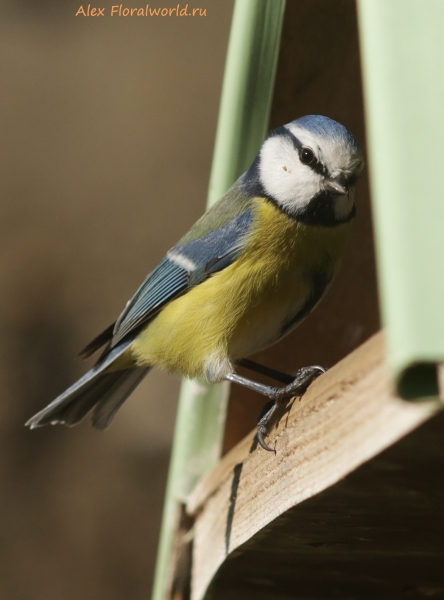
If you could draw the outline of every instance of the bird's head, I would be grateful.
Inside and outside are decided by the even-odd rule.
[[[271,132],[263,144],[259,153],[252,166],[243,177],[243,185],[256,195],[262,195],[268,198],[289,215],[301,221],[315,225],[332,226],[349,220],[354,215],[354,184],[364,165],[363,155],[359,145],[353,136],[344,126],[329,118],[317,115],[310,115],[295,120]]]

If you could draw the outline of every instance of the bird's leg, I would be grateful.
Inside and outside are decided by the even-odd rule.
[[[237,361],[236,360],[236,364],[245,368],[252,371],[265,375],[270,378],[285,384],[287,385],[293,382],[295,378],[295,376],[287,374],[265,366],[255,362],[249,359],[241,359]]]
[[[261,411],[258,422],[257,429],[257,437],[260,445],[267,451],[274,451],[265,443],[264,438],[268,433],[268,428],[273,419],[278,408],[286,404],[286,401],[291,397],[303,394],[314,379],[325,372],[325,368],[318,366],[312,366],[299,369],[295,377],[292,378],[292,382],[283,387],[275,387],[269,386],[259,383],[237,374],[231,373],[226,376],[227,380],[241,385],[247,388],[257,392],[269,398],[273,403],[270,408],[266,404],[265,411]]]

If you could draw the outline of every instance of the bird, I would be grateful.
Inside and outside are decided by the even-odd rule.
[[[294,377],[257,364],[248,357],[276,343],[300,324],[319,302],[335,277],[356,211],[354,197],[356,181],[364,166],[363,153],[359,144],[347,128],[331,118],[309,114],[273,130],[267,136],[251,166],[190,229],[147,276],[115,322],[88,344],[79,355],[83,360],[105,346],[97,362],[86,374],[26,423],[31,429],[49,424],[75,425],[92,411],[92,425],[100,430],[108,427],[121,405],[154,366],[173,374],[215,383],[227,380],[264,394],[269,400],[258,421],[257,438],[264,450],[273,450],[264,441],[276,410],[289,397],[302,394],[313,380],[326,370],[319,366],[302,367]],[[236,373],[237,365],[266,374],[286,385],[278,387],[267,386]]]

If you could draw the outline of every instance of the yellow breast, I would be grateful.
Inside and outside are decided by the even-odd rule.
[[[290,219],[265,199],[256,199],[253,226],[244,251],[234,263],[167,305],[139,336],[132,347],[139,363],[159,366],[173,372],[191,377],[205,376],[214,381],[222,379],[232,368],[230,361],[247,356],[273,343],[281,336],[284,323],[301,309],[310,297],[313,287],[313,278],[322,272],[330,279],[335,273],[349,226],[345,224],[330,228],[308,226]]]

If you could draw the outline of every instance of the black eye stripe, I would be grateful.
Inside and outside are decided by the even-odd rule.
[[[273,137],[277,136],[288,139],[293,145],[297,152],[299,153],[303,146],[299,139],[286,127],[282,126],[272,131],[269,135],[269,137]]]
[[[291,141],[294,147],[297,151],[299,155],[304,147],[302,143],[287,127],[283,126],[273,131],[271,135],[278,135],[283,137]],[[315,156],[315,160],[307,166],[317,173],[324,176],[328,176],[329,175],[328,171],[324,165],[319,161],[318,161]]]

